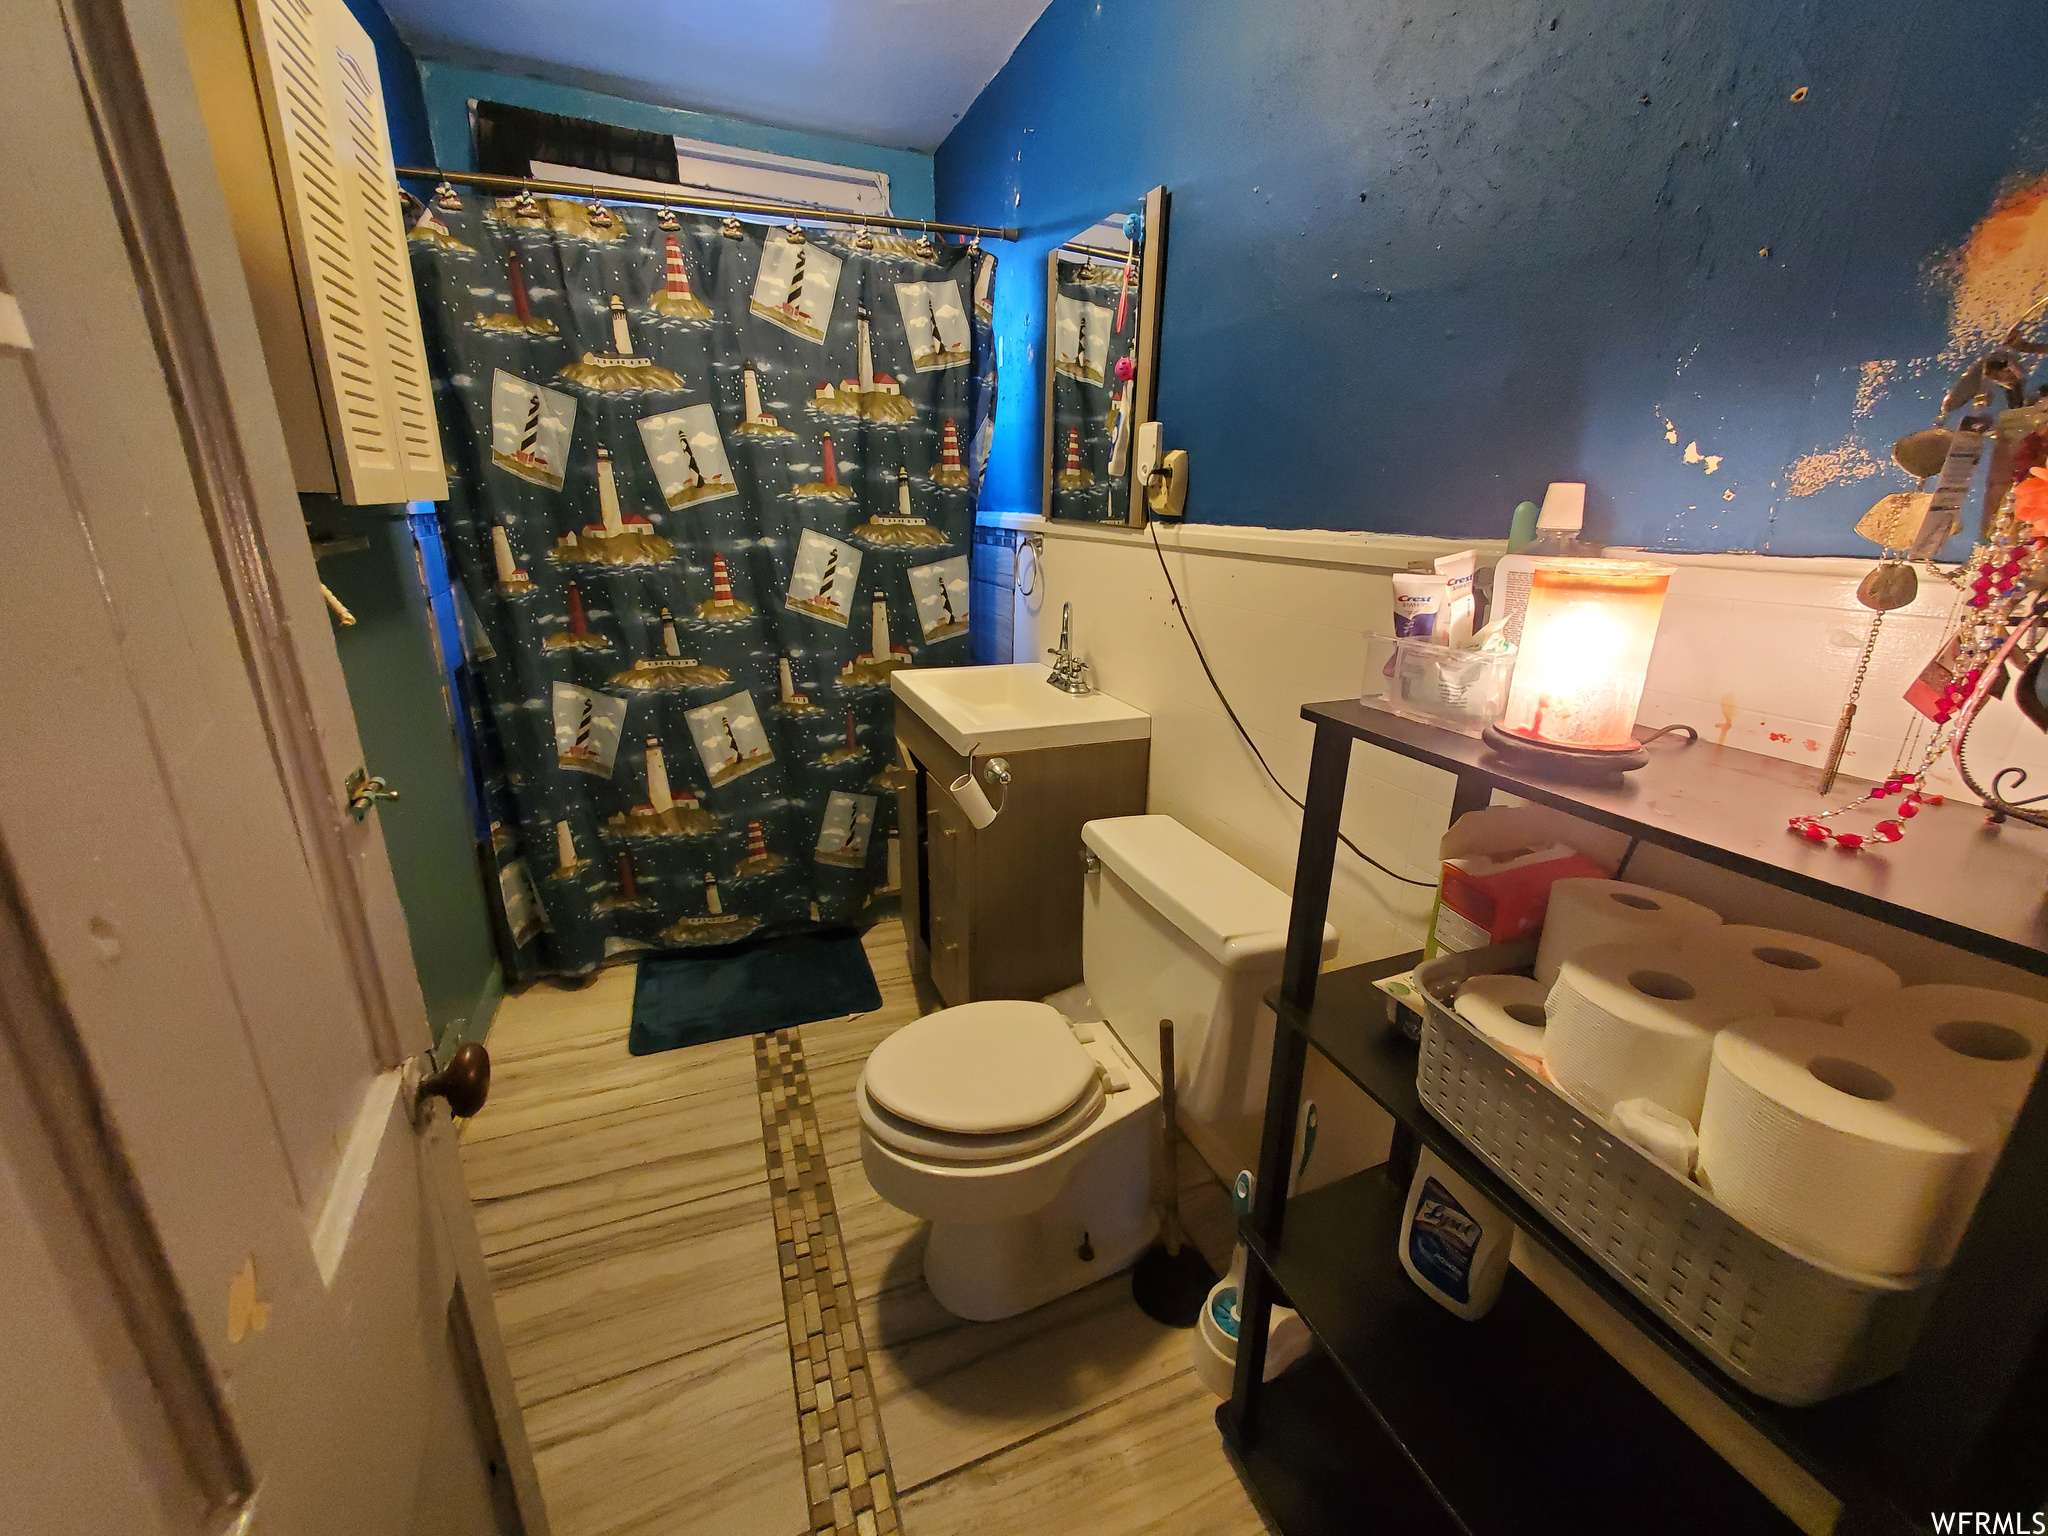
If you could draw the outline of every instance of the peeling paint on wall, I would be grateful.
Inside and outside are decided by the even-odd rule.
[[[1853,415],[1860,421],[1869,416],[1889,383],[1900,375],[1901,368],[1898,360],[1874,360],[1865,362],[1861,365]]]
[[[1786,471],[1785,488],[1788,495],[1795,498],[1810,496],[1830,487],[1850,484],[1882,473],[1885,466],[1871,454],[1859,437],[1851,433],[1834,447],[1806,454],[1793,462]]]
[[[1965,241],[1936,265],[1936,277],[1953,286],[1949,340],[1940,360],[1949,367],[1960,368],[2003,337],[2007,330],[2048,293],[2048,176],[2041,176],[2004,191]]]
[[[1929,264],[1933,280],[1951,290],[1947,344],[1939,355],[1913,358],[1872,360],[1861,363],[1852,416],[1859,421],[1869,419],[1894,385],[1906,379],[1958,370],[1997,342],[2037,303],[2048,297],[2048,176],[2038,176],[2001,191],[1965,241]],[[1792,497],[1805,497],[1882,474],[1889,464],[1875,456],[1854,431],[1833,447],[1805,454],[1787,468],[1786,489]]]

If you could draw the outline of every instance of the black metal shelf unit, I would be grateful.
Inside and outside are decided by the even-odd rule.
[[[1409,1282],[1395,1255],[1401,1203],[1417,1143],[1430,1147],[1619,1313],[1843,1503],[1840,1536],[1925,1530],[1933,1510],[2035,1511],[2048,1489],[2048,1091],[2029,1098],[1907,1368],[1884,1383],[1808,1409],[1787,1409],[1745,1392],[1526,1202],[1422,1108],[1415,1085],[1417,1049],[1390,1026],[1374,979],[1413,964],[1413,955],[1318,976],[1318,957],[1352,742],[1362,739],[1455,774],[1453,816],[1485,804],[1496,787],[1627,834],[2048,975],[2048,833],[2013,826],[1991,829],[1959,808],[1919,819],[1906,843],[1853,858],[1784,833],[1785,819],[1816,800],[1814,770],[1727,748],[1665,742],[1622,788],[1559,785],[1530,777],[1471,739],[1347,701],[1305,708],[1316,729],[1264,1123],[1234,1398],[1217,1411],[1227,1444],[1268,1517],[1287,1536],[1350,1528],[1388,1508],[1428,1507],[1443,1523],[1412,1528],[1486,1532],[1790,1529],[1785,1520],[1546,1298],[1515,1273],[1489,1317],[1468,1325],[1440,1309]],[[1306,1054],[1313,1047],[1387,1109],[1398,1125],[1391,1163],[1288,1202],[1285,1195]],[[1273,1384],[1262,1383],[1266,1321],[1277,1292],[1301,1311],[1320,1347],[1313,1359]],[[1374,1479],[1343,1471],[1348,1457],[1383,1467]],[[1332,1406],[1337,1385],[1354,1399],[1349,1413]]]

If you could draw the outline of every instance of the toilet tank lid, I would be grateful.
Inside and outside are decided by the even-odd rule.
[[[1090,821],[1082,828],[1083,843],[1126,884],[1221,964],[1229,965],[1285,951],[1290,897],[1167,815],[1146,815]],[[1324,923],[1322,955],[1333,954],[1338,936],[1334,926]]]

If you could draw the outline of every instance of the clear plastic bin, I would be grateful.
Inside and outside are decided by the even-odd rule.
[[[1370,634],[1367,638],[1367,667],[1360,698],[1364,702],[1425,723],[1441,725],[1475,737],[1503,711],[1515,662],[1515,654],[1457,649],[1431,641]]]

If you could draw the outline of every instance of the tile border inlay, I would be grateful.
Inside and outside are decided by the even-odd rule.
[[[754,1048],[761,1119],[810,1516],[812,1536],[886,1536],[899,1530],[894,1484],[869,1371],[799,1030],[789,1029],[755,1037]]]

